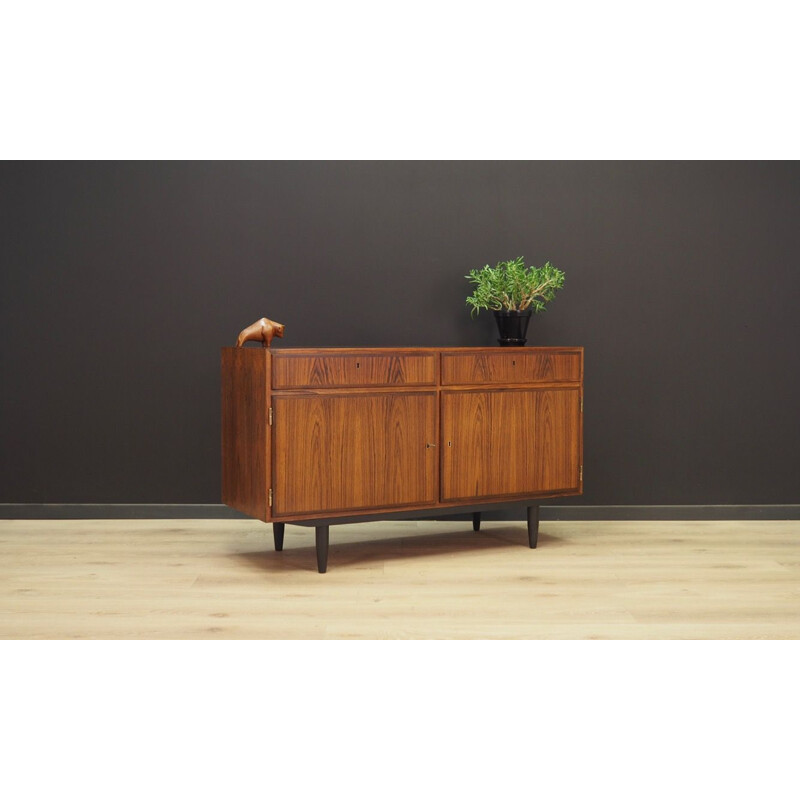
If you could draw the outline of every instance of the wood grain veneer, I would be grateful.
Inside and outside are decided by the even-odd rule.
[[[448,352],[442,354],[442,385],[467,384],[493,384],[520,383],[546,381],[581,381],[582,357],[580,350],[572,352],[554,352],[545,350],[531,351],[524,348],[505,348],[501,351],[474,353],[460,353]]]
[[[438,456],[436,447],[426,446],[436,443],[436,393],[395,393],[281,397],[274,398],[274,489],[273,514],[279,516],[301,513],[386,508],[408,505],[435,504],[438,498]]]
[[[221,404],[222,502],[251,516],[266,521],[268,517],[268,474],[270,439],[267,433],[269,366],[266,350],[252,348],[223,348],[221,358]]]
[[[577,492],[579,487],[579,467],[580,393],[578,389],[504,390],[483,391],[443,391],[441,403],[442,435],[442,500],[458,500],[572,490]]]
[[[297,356],[289,354],[276,355],[273,362],[273,388],[281,388],[434,385],[436,376],[435,354],[404,355],[357,353],[350,355],[321,354],[316,356]]]

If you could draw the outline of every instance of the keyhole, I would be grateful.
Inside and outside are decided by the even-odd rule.
[[[514,366],[516,365],[516,361],[514,360],[512,360],[512,365]]]
[[[357,362],[356,367],[359,368],[360,368],[360,362]]]

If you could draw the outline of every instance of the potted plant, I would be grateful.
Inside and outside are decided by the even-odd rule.
[[[472,295],[466,298],[466,304],[471,307],[472,317],[483,309],[493,310],[498,326],[501,346],[520,346],[525,345],[527,328],[532,312],[539,313],[545,310],[547,304],[564,285],[565,274],[548,261],[541,267],[525,267],[523,256],[512,260],[498,262],[494,268],[487,265],[480,269],[472,269],[466,277],[475,287]]]

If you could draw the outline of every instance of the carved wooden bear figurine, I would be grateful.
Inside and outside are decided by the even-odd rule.
[[[250,325],[240,332],[238,336],[236,346],[241,347],[246,341],[262,341],[264,347],[269,347],[273,336],[282,338],[284,335],[285,326],[264,317]]]

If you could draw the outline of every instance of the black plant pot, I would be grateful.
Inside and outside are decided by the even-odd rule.
[[[529,309],[524,311],[501,310],[493,312],[497,323],[500,336],[498,340],[501,346],[524,346],[527,340],[526,334],[532,311]]]

